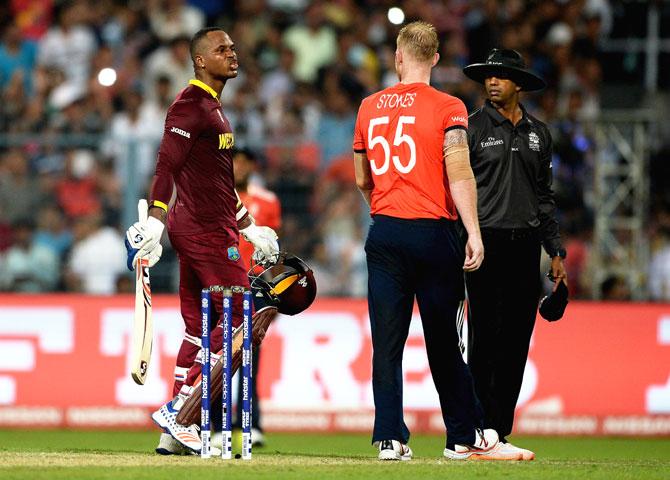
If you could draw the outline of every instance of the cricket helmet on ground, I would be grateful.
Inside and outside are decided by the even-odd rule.
[[[252,265],[249,275],[252,289],[258,294],[259,292],[266,297],[267,303],[277,306],[279,312],[288,315],[295,315],[307,309],[312,303],[316,295],[317,287],[313,272],[303,260],[296,256],[282,251],[278,257],[276,263]]]

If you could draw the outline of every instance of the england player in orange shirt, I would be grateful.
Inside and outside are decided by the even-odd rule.
[[[437,389],[448,434],[444,457],[458,459],[497,459],[495,453],[498,436],[494,430],[482,430],[483,412],[474,392],[472,377],[458,347],[456,316],[464,294],[463,272],[478,269],[484,256],[476,209],[476,187],[469,159],[467,140],[467,112],[461,100],[430,87],[430,71],[439,59],[437,34],[433,26],[422,21],[404,26],[398,34],[395,65],[400,82],[363,100],[358,113],[353,144],[357,184],[370,208],[373,221],[365,246],[368,268],[368,300],[373,346],[373,387],[375,406],[375,420],[372,441],[379,448],[379,460],[410,460],[413,453],[408,446],[409,431],[403,419],[402,390],[402,358],[416,296],[422,321],[430,368]],[[468,234],[465,255],[456,231],[458,214]]]

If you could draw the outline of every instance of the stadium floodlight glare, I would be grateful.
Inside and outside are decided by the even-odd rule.
[[[388,10],[388,19],[391,23],[395,25],[399,25],[403,23],[405,18],[405,15],[402,9],[398,7],[393,7]]]
[[[100,85],[107,87],[114,85],[117,79],[117,75],[116,71],[112,68],[104,68],[99,71],[97,79]]]

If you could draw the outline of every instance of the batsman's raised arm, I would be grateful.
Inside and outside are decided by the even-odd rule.
[[[462,221],[468,234],[468,239],[466,247],[466,258],[463,267],[465,271],[473,271],[479,269],[484,257],[484,250],[479,226],[477,210],[477,194],[475,178],[470,163],[466,129],[457,128],[448,130],[445,135],[443,151],[444,155],[446,172],[453,200]]]

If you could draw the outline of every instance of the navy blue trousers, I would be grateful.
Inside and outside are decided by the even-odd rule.
[[[463,262],[464,250],[455,228],[455,222],[444,220],[405,220],[375,214],[365,246],[368,269],[368,300],[373,348],[373,388],[375,407],[375,419],[372,442],[391,439],[407,443],[410,435],[403,416],[402,358],[410,324],[415,296],[420,312],[430,369],[439,397],[444,421],[448,434],[447,446],[451,448],[455,444],[472,444],[474,440],[474,429],[482,426],[483,413],[474,391],[473,380],[459,350],[456,316],[464,294]]]

